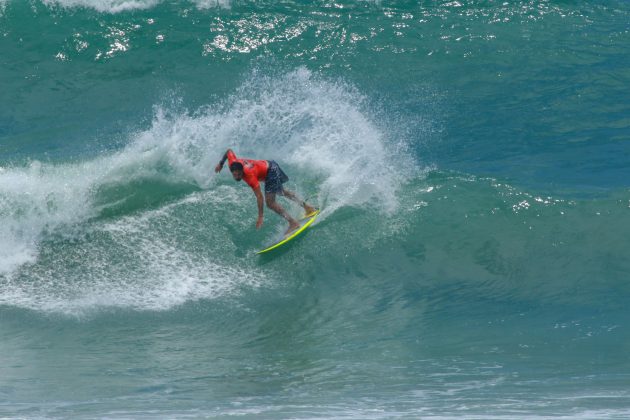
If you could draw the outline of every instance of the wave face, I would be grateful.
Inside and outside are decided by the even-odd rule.
[[[532,2],[359,2],[267,3],[234,1],[86,0],[4,1],[0,2],[0,104],[0,412],[10,417],[138,418],[147,417],[342,418],[625,418],[630,415],[627,348],[630,202],[628,187],[628,3],[585,1],[574,4]],[[289,188],[323,210],[317,222],[303,236],[276,252],[259,258],[255,252],[286,229],[286,222],[266,209],[264,227],[256,231],[256,202],[250,188],[213,169],[228,146],[244,157],[277,160],[290,177]],[[290,201],[278,199],[297,217],[302,210]]]

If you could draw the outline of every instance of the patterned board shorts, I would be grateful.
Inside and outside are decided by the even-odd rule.
[[[281,193],[283,190],[283,184],[289,180],[288,176],[284,173],[278,164],[274,161],[268,161],[268,168],[267,175],[265,179],[265,193]]]

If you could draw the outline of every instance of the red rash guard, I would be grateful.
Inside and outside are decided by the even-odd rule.
[[[241,163],[243,166],[243,180],[254,190],[260,186],[260,181],[264,181],[267,175],[268,167],[268,162],[264,160],[239,159],[230,149],[227,154],[229,165],[235,162]]]

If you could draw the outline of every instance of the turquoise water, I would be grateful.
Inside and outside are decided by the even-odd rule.
[[[629,310],[630,238],[630,3],[623,1],[270,2],[121,0],[0,1],[0,417],[15,418],[539,418],[629,418],[630,410]],[[322,207],[321,216],[303,238],[263,258],[254,253],[286,227],[281,219],[267,211],[263,228],[257,231],[255,198],[248,188],[212,170],[228,146],[245,157],[277,160],[291,177],[290,188]]]

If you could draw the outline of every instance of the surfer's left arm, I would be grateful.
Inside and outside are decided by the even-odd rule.
[[[257,186],[254,190],[255,195],[256,195],[258,211],[258,218],[256,224],[256,228],[258,229],[262,226],[263,222],[263,216],[264,202],[263,197],[260,186]]]
[[[229,155],[231,154],[234,155],[234,153],[231,149],[227,149],[227,150],[220,161],[215,168],[215,173],[217,173],[221,171],[224,165],[225,161],[229,159]]]

